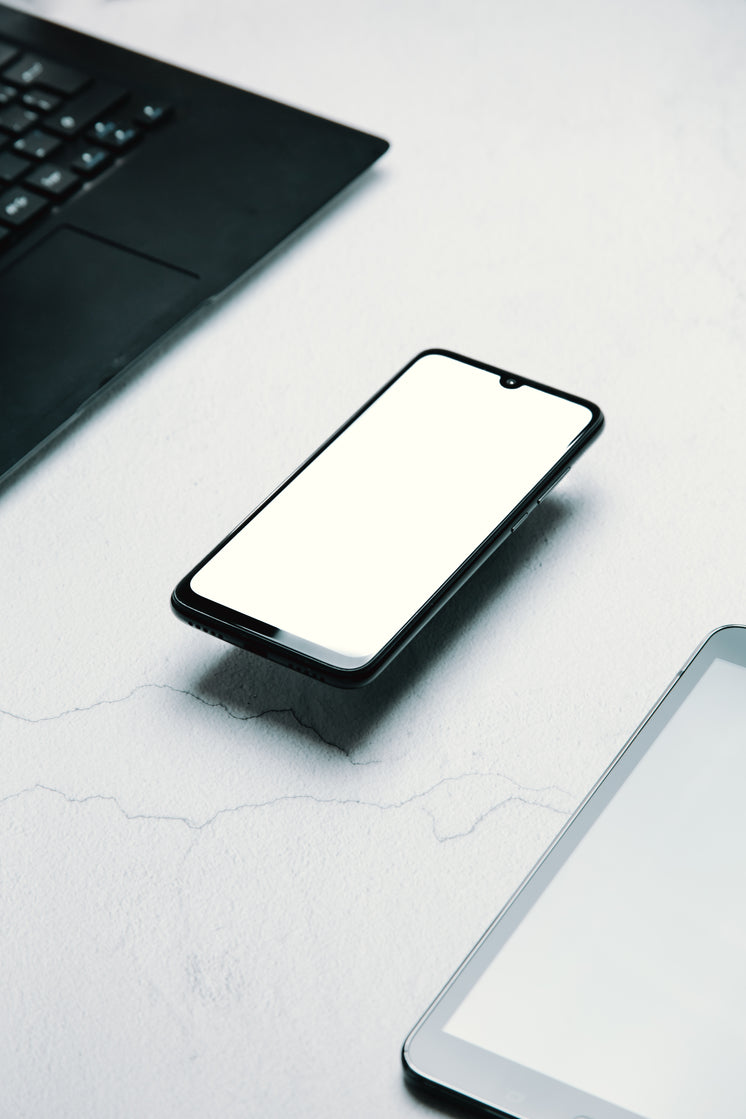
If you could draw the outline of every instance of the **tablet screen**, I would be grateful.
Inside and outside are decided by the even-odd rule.
[[[723,626],[703,643],[408,1037],[402,1053],[406,1073],[414,1084],[481,1103],[491,1112],[522,1119],[699,1119],[704,1115],[743,1116],[743,1070],[746,1065],[746,696],[746,626]]]
[[[700,1119],[706,1115],[744,1115],[744,1070],[746,1066],[746,667],[716,657],[524,918],[443,1027],[446,1033],[648,1119]]]

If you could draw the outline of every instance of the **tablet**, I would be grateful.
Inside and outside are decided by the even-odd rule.
[[[726,626],[712,633],[690,659],[552,845],[408,1037],[403,1050],[404,1071],[414,1084],[480,1105],[486,1113],[527,1119],[700,1119],[706,1115],[734,1117],[744,1114],[746,1055],[746,626]]]

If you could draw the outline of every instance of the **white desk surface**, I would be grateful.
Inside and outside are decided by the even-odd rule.
[[[0,880],[2,884],[0,1114],[15,1117],[405,1117],[432,1113],[403,1086],[398,1055],[404,1035],[699,641],[717,624],[746,621],[746,221],[746,9],[736,2],[422,0],[295,3],[176,0],[39,0],[29,10],[386,136],[393,146],[378,166],[212,310],[168,343],[0,491],[2,562]],[[176,621],[168,604],[176,580],[358,405],[420,349],[439,344],[592,398],[605,410],[608,428],[559,488],[376,684],[358,693],[339,692],[233,649]]]

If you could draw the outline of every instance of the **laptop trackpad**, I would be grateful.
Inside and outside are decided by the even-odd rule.
[[[14,457],[23,455],[71,416],[95,391],[159,337],[175,321],[193,307],[196,275],[70,227],[61,227],[0,274],[0,304],[3,308],[3,405],[13,416]]]

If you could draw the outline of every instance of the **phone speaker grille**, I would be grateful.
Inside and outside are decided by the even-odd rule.
[[[324,683],[325,679],[322,675],[303,665],[290,666],[288,661],[279,656],[274,657],[261,650],[256,650],[238,641],[232,642],[243,650],[254,653],[258,653],[262,656],[286,667],[296,667],[298,671],[314,679]],[[189,625],[218,639],[225,640],[224,635],[218,633],[214,630],[193,621],[187,620]]]
[[[215,631],[190,620],[189,625],[195,628],[212,636],[217,637],[221,636]]]

